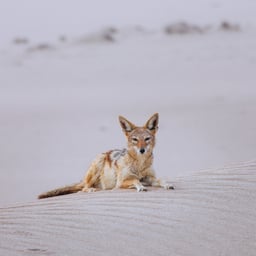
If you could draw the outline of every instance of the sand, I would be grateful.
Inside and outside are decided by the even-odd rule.
[[[173,179],[176,190],[151,189],[147,192],[137,192],[133,190],[107,191],[68,195],[0,209],[1,228],[0,255],[175,255],[198,255],[213,256],[217,255],[250,256],[255,255],[256,206],[255,186],[256,178],[256,161],[229,166],[221,169],[196,173],[187,177]]]
[[[200,170],[219,167],[232,163],[254,159],[256,146],[256,99],[255,72],[256,62],[255,39],[256,29],[242,26],[241,31],[221,31],[217,23],[206,33],[173,34],[165,34],[163,27],[153,31],[149,30],[144,31],[133,26],[121,28],[114,34],[115,42],[102,41],[102,31],[85,35],[94,41],[81,41],[81,36],[73,37],[67,42],[59,42],[52,44],[52,49],[33,43],[22,45],[10,44],[4,46],[0,60],[1,71],[0,82],[1,86],[0,131],[1,146],[0,151],[0,195],[0,205],[35,200],[36,196],[43,191],[76,182],[81,180],[90,163],[97,154],[112,149],[125,147],[126,142],[118,122],[118,115],[122,115],[140,126],[155,112],[159,112],[160,121],[154,164],[158,176],[170,179]]]
[[[92,2],[79,0],[77,4],[46,0],[35,4],[33,0],[27,0],[21,4],[11,1],[1,4],[0,15],[0,216],[0,255],[139,255],[255,255],[255,160],[256,144],[256,92],[255,81],[256,59],[256,3],[250,0],[182,1],[130,1],[125,3],[115,0],[111,0],[106,3]],[[143,124],[155,111],[160,114],[160,123],[154,155],[154,166],[158,177],[164,178],[175,185],[175,191],[151,190],[145,194],[132,191],[105,191],[93,194],[78,194],[41,201],[36,200],[38,194],[57,187],[74,183],[81,180],[90,163],[97,154],[112,149],[125,147],[126,142],[118,122],[118,115],[122,115],[137,124]]]

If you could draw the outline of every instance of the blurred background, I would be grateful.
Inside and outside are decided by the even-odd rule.
[[[97,154],[112,149],[125,147],[126,143],[118,122],[118,115],[122,115],[136,124],[143,125],[153,113],[159,112],[160,120],[154,164],[157,175],[171,181],[173,177],[188,175],[200,170],[215,168],[241,161],[246,161],[255,158],[256,144],[255,132],[256,128],[256,90],[255,81],[256,59],[256,2],[252,0],[242,0],[144,1],[89,1],[85,0],[67,1],[0,0],[0,195],[0,206],[36,200],[37,194],[50,189],[76,182],[82,179],[88,166]]]

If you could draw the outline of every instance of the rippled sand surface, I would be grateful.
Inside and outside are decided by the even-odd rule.
[[[28,204],[9,207],[0,209],[0,255],[190,255],[238,255],[255,255],[256,247],[256,161],[226,167],[221,169],[202,172],[182,178],[177,178],[172,181],[176,188],[173,192],[160,189],[151,189],[144,193],[138,193],[133,190],[123,190],[107,191],[85,194],[81,193],[38,201]]]

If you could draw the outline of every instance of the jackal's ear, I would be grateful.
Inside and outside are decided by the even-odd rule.
[[[127,134],[128,133],[132,131],[136,126],[132,123],[123,117],[121,116],[119,116],[119,121],[122,128],[123,132]]]
[[[159,117],[158,113],[155,113],[146,123],[144,127],[151,131],[151,132],[155,133],[157,131],[158,127],[158,123]]]

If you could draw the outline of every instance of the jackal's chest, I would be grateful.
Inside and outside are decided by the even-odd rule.
[[[144,162],[136,162],[132,164],[131,165],[129,168],[131,173],[132,173],[138,177],[140,179],[141,179],[146,176],[147,176],[147,174],[148,170],[151,166],[152,165]]]
[[[103,154],[104,156],[104,161],[103,168],[101,174],[101,187],[104,189],[110,189],[114,188],[119,181],[117,180],[121,180],[129,178],[131,176],[136,178],[141,179],[147,175],[147,171],[151,166],[152,162],[151,157],[143,156],[138,157],[140,158],[131,157],[128,153],[126,149],[120,150],[112,150],[107,152]]]

